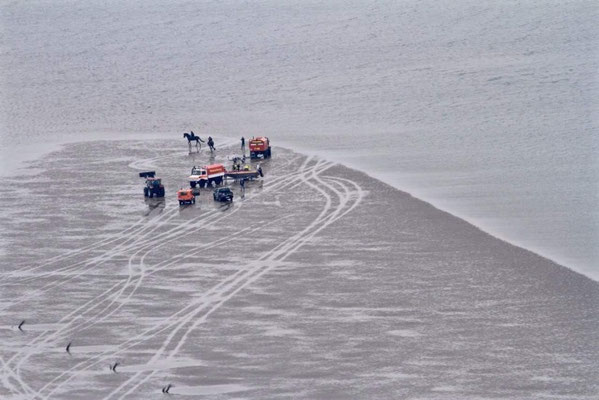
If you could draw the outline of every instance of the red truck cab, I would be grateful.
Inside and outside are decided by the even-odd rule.
[[[265,159],[271,157],[271,148],[270,143],[268,137],[254,137],[249,142],[250,158],[253,159],[259,158],[261,157]]]

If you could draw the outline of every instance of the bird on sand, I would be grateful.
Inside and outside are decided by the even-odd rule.
[[[68,342],[70,343],[66,346],[66,352],[70,354],[70,349],[72,342]]]
[[[167,386],[162,388],[162,393],[169,394],[169,391],[172,386],[173,385],[169,384]]]
[[[116,368],[119,364],[119,362],[115,362],[115,363],[110,365],[110,367],[111,371],[116,373]]]
[[[22,320],[20,324],[18,325],[18,329],[21,331],[23,331],[22,327],[25,322],[25,320]]]

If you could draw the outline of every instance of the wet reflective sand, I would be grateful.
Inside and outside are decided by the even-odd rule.
[[[5,181],[0,197],[2,250],[0,296],[0,390],[7,399],[163,398],[162,390],[170,384],[169,394],[185,397],[228,399],[340,398],[479,399],[483,398],[592,399],[599,395],[599,284],[541,257],[498,240],[468,224],[354,170],[275,147],[272,159],[261,163],[266,173],[264,180],[249,183],[243,200],[238,185],[232,185],[236,198],[232,205],[216,204],[205,189],[196,205],[180,207],[174,198],[193,165],[209,163],[208,154],[188,155],[182,142],[105,142],[70,145],[40,161],[29,174]],[[167,187],[166,201],[144,200],[138,171],[156,169]],[[238,148],[220,149],[214,161],[221,162]]]

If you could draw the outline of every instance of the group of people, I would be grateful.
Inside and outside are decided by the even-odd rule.
[[[235,171],[241,171],[243,167],[243,170],[249,170],[249,165],[245,165],[246,159],[245,155],[241,156],[243,157],[233,157],[232,162],[232,170]]]
[[[242,167],[242,164],[234,163],[232,167],[232,170],[235,171],[248,171],[250,170],[250,166],[248,165],[243,165]]]

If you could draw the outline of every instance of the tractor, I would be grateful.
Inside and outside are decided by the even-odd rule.
[[[161,178],[155,177],[155,171],[148,171],[139,173],[139,177],[146,179],[145,183],[144,192],[144,197],[148,197],[151,198],[155,197],[157,198],[161,198],[165,196],[165,189],[161,182]]]

